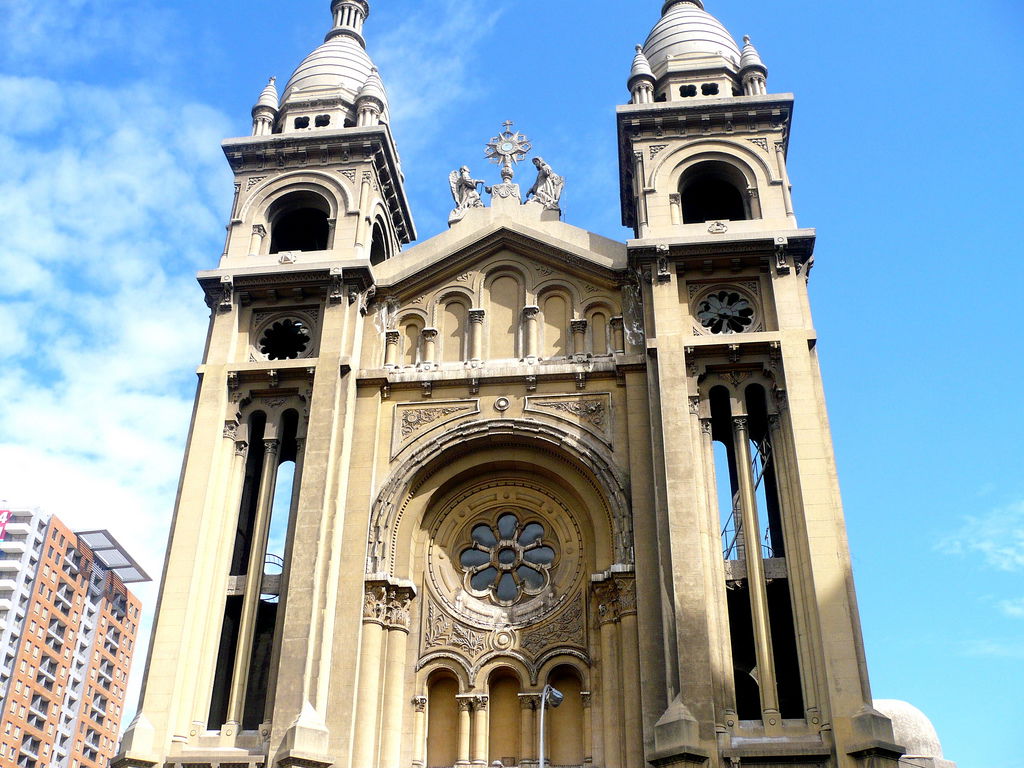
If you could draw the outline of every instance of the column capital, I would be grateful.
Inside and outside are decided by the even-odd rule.
[[[588,326],[588,321],[585,319],[574,319],[570,321],[570,328],[573,333],[585,333]]]
[[[280,447],[280,440],[272,438],[264,440],[264,451],[267,456],[276,456]]]
[[[614,328],[622,328],[624,325],[624,317],[620,315],[616,316],[612,316],[609,321],[611,326]]]
[[[582,691],[580,695],[581,696],[582,704],[584,708],[590,708],[592,705],[592,693],[589,691]]]
[[[474,696],[472,695],[460,694],[456,696],[458,708],[460,712],[471,712]]]
[[[400,339],[400,331],[396,329],[385,331],[385,339],[387,343],[398,343]]]
[[[536,693],[518,693],[521,710],[535,710],[539,707],[540,699],[540,694]]]
[[[489,701],[489,696],[487,695],[475,694],[472,698],[472,704],[475,711],[486,711]]]
[[[433,340],[437,337],[439,332],[437,328],[428,327],[423,329],[421,333],[424,339],[428,340]]]
[[[748,427],[748,415],[742,415],[740,416],[733,416],[732,421],[733,425],[736,430],[741,430],[746,431]]]
[[[483,323],[485,315],[485,310],[481,308],[474,309],[470,309],[468,313],[469,319],[471,323],[479,324]]]
[[[427,696],[414,696],[411,702],[416,713],[421,713],[425,712],[428,701]]]
[[[530,319],[537,317],[540,311],[540,307],[536,305],[528,305],[524,306],[522,311],[525,318]]]

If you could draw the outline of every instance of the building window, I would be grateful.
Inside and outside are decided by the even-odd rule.
[[[482,523],[472,528],[470,545],[462,550],[460,558],[468,591],[478,596],[486,596],[500,605],[512,605],[519,602],[525,597],[540,594],[549,583],[549,571],[555,559],[555,550],[545,542],[545,527],[538,522],[523,523],[517,514],[506,513],[497,518],[496,524]]]

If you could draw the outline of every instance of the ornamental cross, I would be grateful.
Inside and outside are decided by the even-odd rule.
[[[485,155],[491,161],[502,166],[502,177],[508,182],[514,174],[513,165],[524,160],[532,145],[526,136],[517,131],[513,132],[513,122],[507,119],[503,124],[504,131],[490,140],[486,146]]]

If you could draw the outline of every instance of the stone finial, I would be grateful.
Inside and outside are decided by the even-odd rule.
[[[760,69],[766,73],[767,69],[757,50],[752,43],[750,35],[745,35],[743,38],[744,45],[741,56],[741,70],[754,69]]]

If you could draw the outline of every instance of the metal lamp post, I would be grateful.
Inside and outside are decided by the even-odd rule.
[[[545,764],[545,708],[548,703],[553,709],[558,707],[564,699],[564,694],[549,684],[545,686],[541,695],[540,709],[539,761],[539,768],[544,768]]]

